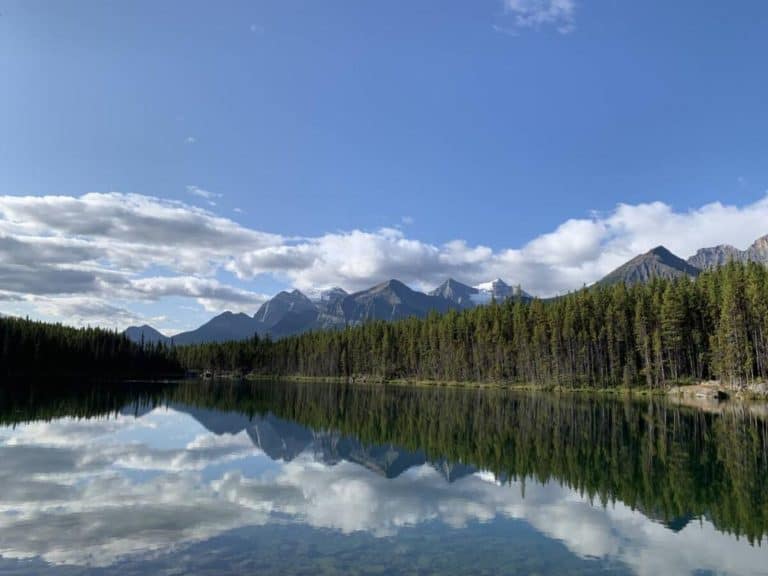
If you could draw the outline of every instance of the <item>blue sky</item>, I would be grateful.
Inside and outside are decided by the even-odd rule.
[[[493,273],[543,294],[581,287],[634,251],[665,243],[685,253],[703,242],[745,244],[768,231],[761,223],[768,179],[768,76],[763,72],[768,46],[768,5],[764,2],[621,2],[572,0],[402,1],[131,2],[0,1],[0,187],[3,236],[33,246],[86,244],[106,251],[74,262],[50,261],[43,273],[93,273],[96,287],[45,293],[24,283],[37,271],[16,254],[0,310],[80,323],[153,319],[168,331],[193,325],[217,310],[239,306],[251,313],[262,297],[292,285],[309,291],[337,283],[352,290],[396,274],[420,288],[450,274],[474,283]],[[246,231],[277,237],[255,245],[232,242],[213,258],[202,245],[200,259],[212,258],[207,269],[159,257],[127,266],[115,253],[147,254],[146,246],[105,247],[111,236],[40,217],[41,210],[58,211],[54,196],[76,202],[72,214],[89,213],[85,206],[130,205],[127,194],[137,194],[145,214],[174,202],[180,217],[199,224],[193,206]],[[193,262],[194,243],[186,237],[147,238],[146,243],[161,241],[165,247],[187,246]],[[107,275],[119,275],[128,283],[154,278],[151,290],[121,289]],[[638,218],[665,220],[640,233],[633,228]],[[206,299],[213,286],[242,292]],[[344,270],[323,251],[329,249],[355,269]],[[565,253],[541,255],[542,246]]]

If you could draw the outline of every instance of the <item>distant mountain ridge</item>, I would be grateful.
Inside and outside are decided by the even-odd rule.
[[[304,313],[311,312],[317,313],[318,310],[316,306],[311,300],[298,290],[294,290],[291,292],[282,291],[261,306],[254,316],[254,320],[267,328],[271,328],[276,325],[288,315],[300,315]]]
[[[213,318],[198,328],[194,330],[175,335],[171,338],[174,344],[179,345],[195,344],[231,340],[242,340],[250,338],[260,329],[260,325],[254,318],[242,313],[235,313],[227,311]]]
[[[449,277],[449,279],[428,294],[435,297],[440,297],[460,307],[465,308],[471,307],[475,305],[475,300],[480,292],[477,288],[463,284]]]
[[[756,240],[750,247],[745,250],[740,250],[730,245],[720,245],[713,247],[699,249],[696,254],[688,259],[688,263],[702,270],[710,269],[724,265],[731,261],[740,262],[755,262],[768,265],[768,234]]]
[[[148,344],[151,343],[153,344],[159,342],[167,343],[171,339],[154,328],[146,324],[141,326],[134,326],[130,327],[124,331],[124,334],[131,340],[138,343],[144,342]]]
[[[313,330],[338,329],[372,320],[394,321],[411,317],[423,318],[431,312],[444,313],[450,310],[460,310],[489,302],[493,299],[501,301],[518,294],[523,298],[531,298],[526,293],[516,290],[499,280],[489,282],[485,288],[472,287],[450,279],[428,294],[414,290],[398,280],[393,279],[350,295],[340,287],[323,292],[318,300],[312,300],[298,290],[283,291],[262,305],[252,317],[242,313],[224,312],[196,329],[167,337],[148,325],[128,328],[124,333],[128,338],[137,342],[160,342],[184,345],[251,338],[255,335],[280,338]]]
[[[746,250],[740,250],[730,245],[720,245],[712,247],[699,249],[696,254],[685,260],[675,255],[663,246],[659,246],[644,254],[635,257],[600,280],[598,284],[608,285],[622,282],[629,284],[646,282],[654,278],[672,279],[687,276],[692,278],[698,276],[702,271],[723,266],[731,262],[755,262],[768,266],[768,234],[759,238]]]
[[[398,280],[389,280],[366,290],[352,294],[338,301],[335,308],[336,313],[350,323],[360,323],[372,319],[393,321],[413,316],[422,317],[433,311],[440,313],[446,312],[453,307],[450,301],[440,296],[434,296],[415,291]]]
[[[663,246],[659,246],[646,253],[637,256],[604,277],[599,283],[605,285],[610,285],[619,283],[634,284],[647,282],[654,278],[673,279],[685,276],[697,277],[701,270],[675,255]]]
[[[322,292],[317,300],[312,300],[298,290],[281,292],[261,306],[252,317],[242,313],[225,312],[194,330],[168,337],[148,325],[130,327],[124,333],[131,341],[150,343],[160,342],[181,345],[252,338],[255,335],[280,338],[313,330],[339,329],[373,320],[393,321],[411,317],[423,318],[431,312],[444,313],[450,310],[463,310],[487,303],[515,298],[527,301],[534,298],[519,287],[513,287],[499,279],[471,286],[450,278],[428,293],[416,291],[395,278],[364,290],[351,294],[338,287]],[[600,286],[624,283],[629,285],[647,282],[654,278],[671,279],[683,277],[696,278],[703,270],[724,265],[731,261],[744,262],[750,261],[768,265],[768,234],[758,239],[747,249],[742,251],[728,244],[702,249],[685,261],[661,245],[633,258],[597,282]]]

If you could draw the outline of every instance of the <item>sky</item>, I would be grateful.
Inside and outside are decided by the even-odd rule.
[[[543,297],[588,285],[632,256],[662,244],[686,258],[701,247],[730,242],[741,249],[768,232],[768,76],[764,72],[768,43],[768,4],[759,0],[614,2],[606,0],[322,1],[145,2],[0,0],[0,313],[116,328],[147,322],[169,334],[194,327],[223,310],[251,312],[277,291],[295,287],[312,294],[335,285],[354,291],[396,276],[418,290],[432,288],[449,276],[473,284],[499,277]]]

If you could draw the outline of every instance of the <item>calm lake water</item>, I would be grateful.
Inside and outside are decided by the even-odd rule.
[[[768,426],[760,408],[706,412],[661,402],[475,390],[270,383],[244,384],[184,383],[170,386],[130,385],[84,388],[67,393],[55,385],[0,390],[0,574],[649,574],[768,574]]]

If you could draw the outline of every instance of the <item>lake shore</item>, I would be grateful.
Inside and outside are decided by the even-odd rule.
[[[467,388],[497,390],[528,391],[543,391],[565,393],[582,393],[621,396],[655,396],[675,398],[682,403],[695,404],[694,400],[722,402],[732,400],[740,401],[747,400],[768,400],[768,385],[763,383],[753,384],[739,389],[725,386],[716,381],[695,383],[691,382],[671,384],[661,388],[642,386],[630,387],[626,386],[608,387],[569,386],[555,385],[544,386],[535,384],[501,382],[467,381],[441,381],[414,379],[386,379],[378,377],[359,377],[353,378],[300,376],[302,375],[281,376],[251,375],[243,377],[247,380],[281,380],[291,382],[317,382],[347,384],[363,384],[397,386],[435,387],[442,388]]]

